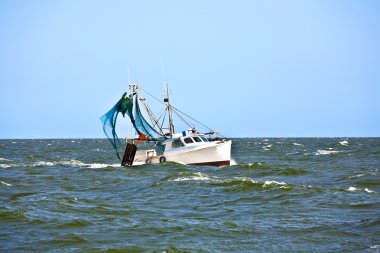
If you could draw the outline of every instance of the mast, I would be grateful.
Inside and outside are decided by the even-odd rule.
[[[168,84],[165,82],[164,82],[166,90],[165,91],[165,95],[164,102],[165,102],[167,106],[166,109],[168,113],[169,119],[169,124],[170,136],[173,137],[174,133],[174,127],[173,123],[172,110],[169,100],[169,93]]]

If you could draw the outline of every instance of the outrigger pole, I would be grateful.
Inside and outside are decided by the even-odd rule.
[[[168,113],[169,117],[169,123],[170,137],[174,137],[173,136],[175,132],[174,131],[173,119],[172,114],[172,109],[169,100],[169,92],[168,85],[165,81],[165,88],[166,88],[165,92],[165,96],[164,101],[166,104],[166,109]]]

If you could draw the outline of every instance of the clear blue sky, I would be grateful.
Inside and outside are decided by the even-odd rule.
[[[99,119],[119,98],[127,90],[128,76],[127,66],[130,66],[132,81],[138,81],[143,88],[158,96],[162,96],[161,54],[164,60],[166,78],[172,90],[173,104],[215,129],[220,129],[226,136],[247,137],[274,136],[380,136],[380,1],[325,0],[213,1],[139,1],[25,0],[1,0],[0,8],[0,138],[51,138],[104,137]]]

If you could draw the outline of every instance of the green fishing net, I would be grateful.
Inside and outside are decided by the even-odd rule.
[[[123,141],[117,136],[116,131],[116,127],[117,119],[120,112],[124,118],[126,113],[130,118],[132,123],[134,123],[133,114],[133,98],[127,95],[126,91],[122,96],[120,100],[105,114],[100,118],[103,126],[103,130],[116,152],[118,158],[121,159],[120,152],[122,152],[124,147]]]

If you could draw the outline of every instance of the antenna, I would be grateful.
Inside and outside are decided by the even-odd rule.
[[[127,65],[128,73],[128,84],[132,83],[131,82],[130,77],[130,69],[129,65]]]
[[[165,82],[166,82],[166,78],[164,66],[164,63],[162,55],[160,55],[161,67],[161,71],[162,77],[164,81]]]
[[[172,110],[170,103],[169,96],[169,89],[167,81],[166,83],[166,78],[165,73],[163,60],[162,55],[160,55],[161,63],[161,70],[164,83],[164,101],[166,104],[166,109],[168,113],[169,127],[170,136],[173,137],[175,132],[173,123]]]
[[[162,54],[160,54],[161,70],[161,74],[163,79],[164,89],[164,97],[168,97],[169,93],[168,95],[167,87],[166,78],[165,72],[163,59]]]

